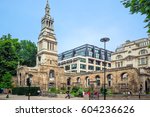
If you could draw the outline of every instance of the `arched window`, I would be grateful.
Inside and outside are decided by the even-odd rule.
[[[80,83],[81,81],[80,77],[77,78],[77,83]]]
[[[132,61],[133,59],[133,57],[131,56],[129,56],[125,59],[128,61]]]
[[[40,64],[41,61],[41,56],[38,56],[38,60]]]
[[[121,81],[127,81],[128,79],[128,74],[126,73],[122,73],[121,76]]]
[[[90,86],[90,78],[88,76],[85,78],[85,84],[86,82],[85,86],[87,87]]]
[[[143,55],[148,53],[149,52],[145,49],[141,49],[143,50],[140,50],[139,55]]]
[[[46,21],[46,25],[49,26],[49,21]]]
[[[100,76],[98,74],[95,78],[96,82],[96,86],[100,86]]]
[[[67,84],[68,86],[71,85],[71,78],[67,78]]]
[[[21,72],[20,75],[20,87],[22,83],[21,82]]]
[[[113,78],[111,74],[107,75],[107,77],[108,87],[111,87],[112,85],[112,80]]]
[[[123,58],[122,55],[117,55],[116,58],[118,60]]]
[[[32,84],[33,80],[33,75],[31,74],[29,75],[30,79],[30,83]]]
[[[150,92],[150,79],[147,79],[145,82],[145,92],[148,93]]]
[[[50,80],[54,80],[55,76],[55,74],[54,70],[50,70],[49,74],[49,78]]]
[[[49,26],[51,26],[50,21],[49,22]]]

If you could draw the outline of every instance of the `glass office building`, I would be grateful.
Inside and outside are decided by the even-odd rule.
[[[108,50],[104,51],[104,49],[93,45],[86,44],[81,46],[80,46],[76,48],[66,51],[58,55],[59,63],[57,64],[61,67],[64,67],[66,73],[67,72],[76,72],[78,73],[83,72],[87,72],[98,71],[103,70],[104,66],[104,58],[106,61],[106,67],[107,69],[111,68],[111,56],[112,52]],[[104,53],[106,54],[106,58],[104,54]]]

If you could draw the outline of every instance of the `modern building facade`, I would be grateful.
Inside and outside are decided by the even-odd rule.
[[[104,49],[97,47],[93,45],[86,44],[81,46],[80,46],[76,48],[66,51],[58,55],[58,59],[59,63],[58,64],[59,66],[64,68],[65,72],[73,72],[80,73],[87,72],[100,71],[104,69]],[[106,55],[106,68],[109,69],[111,68],[111,56],[112,52],[108,50],[105,51]]]

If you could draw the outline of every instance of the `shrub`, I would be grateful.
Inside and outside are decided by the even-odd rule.
[[[85,92],[89,92],[91,90],[89,88],[85,88],[84,91]]]
[[[100,90],[103,95],[104,95],[104,91],[103,86]],[[105,89],[105,93],[107,94],[107,89]]]
[[[78,97],[83,97],[83,89],[81,88],[79,88],[78,93]]]
[[[79,87],[75,86],[74,86],[71,91],[71,94],[76,97],[82,97],[83,96],[82,91],[83,93],[83,89]]]
[[[64,94],[66,93],[67,89],[66,87],[61,87],[60,90],[61,93]]]
[[[57,93],[57,94],[61,92],[61,90],[56,88],[57,87],[53,87],[49,88],[48,92],[51,93]]]
[[[49,91],[48,89],[49,93],[57,93],[56,87],[51,87],[50,89],[49,87]]]
[[[108,91],[107,89],[107,94],[111,96],[113,95],[113,93],[111,89],[109,89]]]

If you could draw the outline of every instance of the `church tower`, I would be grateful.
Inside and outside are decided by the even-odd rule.
[[[47,1],[45,9],[45,14],[41,21],[41,31],[39,35],[38,41],[38,45],[37,60],[37,66],[41,65],[52,66],[57,66],[58,57],[57,50],[57,43],[56,38],[54,32],[54,19],[51,17],[50,12],[50,8],[48,0]]]
[[[48,89],[55,86],[56,88],[59,86],[60,82],[61,81],[57,79],[62,79],[64,75],[64,69],[59,68],[57,63],[58,63],[57,44],[57,43],[54,31],[54,21],[50,14],[50,8],[48,0],[47,1],[45,9],[45,14],[43,18],[41,20],[41,31],[38,38],[37,48],[38,48],[36,60],[36,67],[18,66],[17,73],[18,81],[18,85],[21,86],[26,86],[27,77],[28,79],[30,75],[31,76],[33,76],[29,79],[31,79],[31,84],[34,86],[41,87],[39,88],[43,91],[48,91]]]

